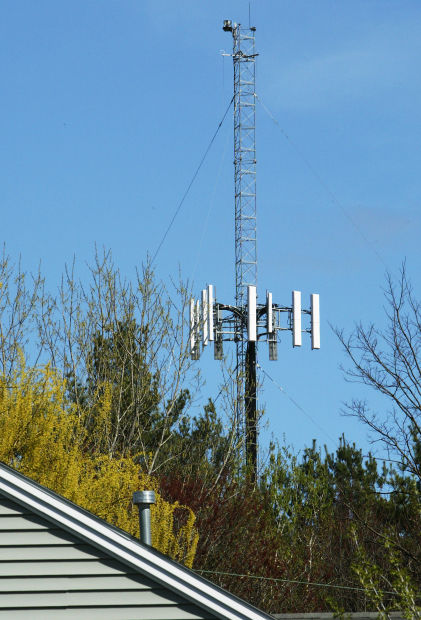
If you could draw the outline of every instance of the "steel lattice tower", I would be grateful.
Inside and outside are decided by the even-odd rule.
[[[246,28],[229,20],[224,20],[223,30],[232,33],[233,41],[234,91],[234,150],[235,212],[235,305],[220,302],[215,299],[215,287],[209,284],[202,292],[200,300],[191,298],[190,303],[190,351],[192,359],[199,359],[201,350],[214,343],[214,359],[224,360],[223,346],[226,341],[236,343],[236,393],[235,422],[238,435],[244,437],[243,443],[247,470],[252,479],[257,480],[258,469],[257,353],[258,341],[268,343],[269,360],[274,361],[278,359],[278,339],[283,332],[292,332],[292,343],[294,347],[301,347],[303,332],[311,333],[312,349],[320,349],[320,319],[319,294],[312,294],[310,298],[310,311],[301,307],[301,291],[292,291],[292,305],[283,305],[273,302],[272,292],[266,291],[265,303],[259,303],[257,294],[256,177],[255,112],[256,103],[255,80],[255,27]],[[310,326],[303,329],[302,316],[310,318]]]
[[[255,27],[244,28],[239,24],[227,25],[223,28],[232,32],[233,40],[234,94],[234,138],[235,222],[235,299],[237,308],[245,308],[248,285],[257,286],[256,202],[256,186],[255,95]],[[248,352],[249,343],[241,336],[236,343],[237,419],[237,427],[240,433],[245,418],[245,382],[248,363],[248,353],[255,359],[250,362],[255,365],[257,352]],[[237,319],[236,332],[242,335],[246,328],[241,317]]]

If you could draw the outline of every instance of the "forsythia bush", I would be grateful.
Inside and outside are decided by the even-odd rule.
[[[156,504],[152,508],[152,543],[154,547],[188,566],[192,566],[198,540],[194,513],[187,507],[164,501],[158,492],[158,480],[140,471],[139,459],[134,456],[115,458],[99,453],[95,454],[87,450],[87,436],[85,417],[89,416],[89,411],[78,416],[73,405],[67,402],[65,396],[66,382],[49,366],[37,369],[27,369],[22,359],[18,369],[9,380],[0,376],[0,460],[107,521],[137,536],[139,527],[137,507],[132,505],[132,493],[138,490],[155,490]],[[110,408],[110,390],[104,385],[96,414],[101,421],[95,432],[107,432]]]

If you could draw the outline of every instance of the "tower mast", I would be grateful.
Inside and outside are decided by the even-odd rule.
[[[234,93],[234,172],[235,194],[235,297],[236,307],[244,310],[247,298],[247,289],[249,285],[257,286],[256,190],[255,93],[255,27],[246,28],[225,19],[223,30],[232,33],[233,41]],[[256,366],[257,358],[256,343],[247,341],[244,337],[245,327],[242,312],[236,321],[236,332],[242,336],[236,340],[236,380],[237,390],[236,413],[236,426],[240,433],[245,423],[247,465],[254,470],[257,466],[257,389]]]
[[[302,332],[311,333],[312,349],[320,349],[320,327],[319,294],[312,294],[310,298],[310,310],[301,309],[301,292],[293,290],[291,307],[273,303],[272,292],[266,292],[265,304],[258,303],[257,292],[256,193],[255,106],[256,102],[255,75],[256,54],[255,49],[255,27],[246,28],[229,20],[224,20],[223,30],[232,33],[233,41],[234,89],[234,173],[235,195],[235,306],[216,301],[214,286],[209,284],[202,292],[201,300],[190,299],[190,352],[193,359],[199,359],[201,349],[214,342],[214,359],[223,360],[223,341],[231,341],[236,343],[236,380],[237,394],[235,411],[237,432],[244,438],[247,471],[252,480],[257,480],[258,458],[257,370],[257,345],[259,341],[268,343],[269,360],[277,361],[278,337],[284,331],[292,331],[292,343],[294,347],[302,346]],[[302,329],[302,315],[310,317],[310,326]]]

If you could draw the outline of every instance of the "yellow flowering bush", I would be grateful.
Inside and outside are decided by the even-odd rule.
[[[137,537],[139,528],[137,508],[132,505],[132,493],[138,490],[155,490],[156,504],[152,508],[152,543],[155,548],[190,567],[192,566],[198,540],[194,513],[187,507],[165,501],[159,494],[159,481],[154,477],[140,471],[139,463],[140,455],[117,457],[90,452],[86,449],[87,441],[85,419],[89,411],[77,414],[74,406],[65,399],[66,381],[50,366],[34,369],[26,368],[22,358],[16,371],[8,379],[0,376],[0,460],[114,525]],[[110,400],[110,391],[105,384],[96,405],[96,415],[100,415],[102,424],[96,427],[106,432],[109,424]],[[183,511],[183,524],[177,527],[179,511]]]

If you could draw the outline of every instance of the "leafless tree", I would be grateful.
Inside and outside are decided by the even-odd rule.
[[[163,283],[157,281],[149,265],[144,265],[137,273],[134,281],[123,278],[109,251],[96,254],[88,276],[82,281],[76,277],[74,264],[66,268],[57,297],[44,302],[51,310],[40,314],[38,321],[39,347],[67,379],[72,399],[81,415],[88,410],[90,418],[87,422],[88,428],[95,429],[90,438],[92,442],[99,442],[103,451],[111,456],[136,451],[144,456],[144,464],[149,473],[156,471],[166,444],[170,441],[182,414],[186,414],[189,405],[201,383],[199,369],[190,358],[187,345],[189,336],[186,315],[189,294],[188,287],[182,282],[174,284],[170,293]],[[98,408],[107,388],[112,414],[98,427]]]
[[[346,379],[352,382],[362,383],[384,396],[387,403],[386,410],[380,413],[373,411],[365,400],[353,399],[346,407],[346,413],[358,418],[371,429],[374,441],[381,441],[389,452],[407,471],[421,480],[421,303],[417,300],[403,264],[397,283],[388,274],[385,292],[385,302],[386,327],[381,329],[372,324],[366,327],[359,323],[351,335],[347,337],[342,330],[335,330],[343,346],[351,364],[343,369]]]
[[[39,270],[34,274],[29,274],[22,270],[21,261],[13,263],[4,246],[0,259],[0,373],[9,381],[22,356],[27,361],[31,360],[35,365],[38,361],[40,352],[38,348],[29,346],[35,335],[35,316],[47,308],[47,303],[39,304],[44,295],[44,282]]]
[[[203,385],[198,364],[190,358],[188,309],[190,297],[189,285],[180,278],[167,285],[157,279],[148,263],[140,267],[132,279],[125,278],[113,261],[110,251],[97,252],[84,277],[79,276],[76,261],[65,268],[61,283],[55,293],[48,292],[39,269],[35,275],[26,273],[3,252],[0,262],[0,374],[11,382],[15,371],[22,362],[29,368],[49,363],[65,379],[69,403],[84,420],[87,431],[86,450],[101,451],[110,457],[135,453],[143,470],[150,474],[165,471],[177,460],[194,476],[196,458],[205,462],[211,452],[219,465],[209,468],[215,483],[232,458],[239,452],[239,437],[230,415],[229,381],[214,398],[218,399],[218,407],[226,412],[224,428],[219,417],[202,410],[199,404],[203,395]]]

